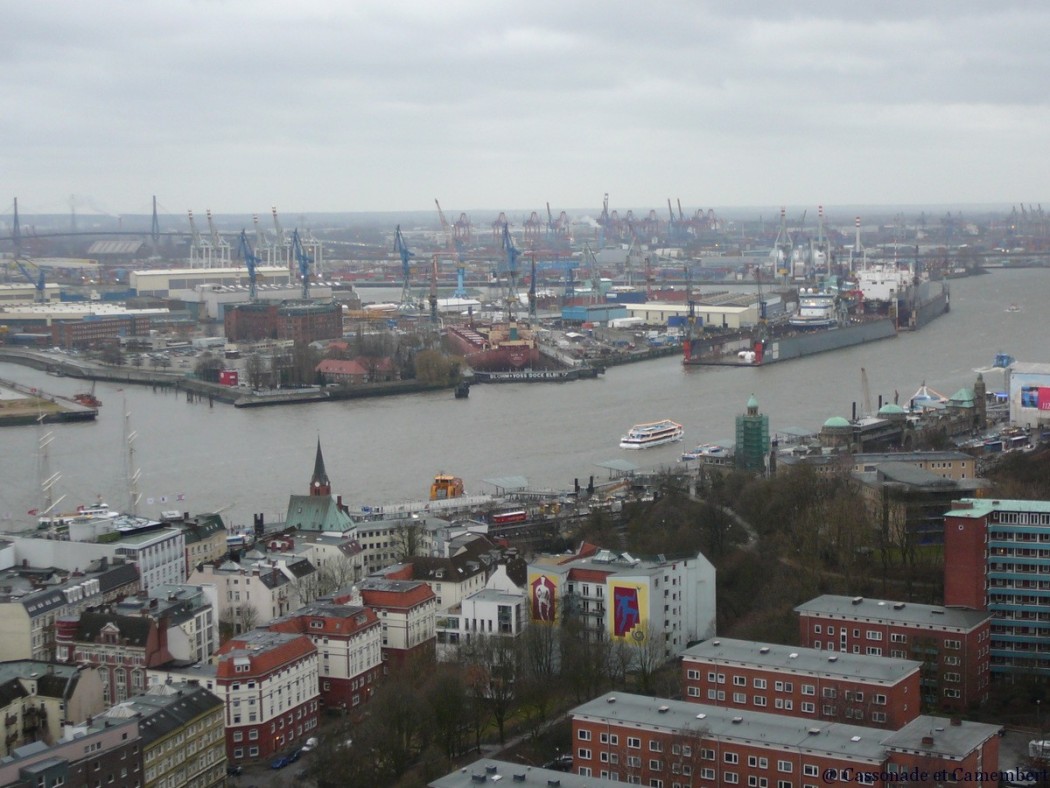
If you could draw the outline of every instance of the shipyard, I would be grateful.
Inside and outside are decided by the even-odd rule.
[[[8,6],[0,248],[0,782],[3,788],[600,788],[624,784],[666,788],[811,788],[830,783],[1036,786],[1050,785],[1050,428],[1050,224],[1041,199],[1050,175],[1043,137],[1046,10],[1034,4],[732,4],[262,2],[66,4],[45,0]]]

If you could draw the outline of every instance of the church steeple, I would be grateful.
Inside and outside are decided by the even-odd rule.
[[[314,469],[310,484],[310,490],[309,494],[312,496],[327,496],[331,495],[331,484],[326,472],[319,438],[318,437]]]

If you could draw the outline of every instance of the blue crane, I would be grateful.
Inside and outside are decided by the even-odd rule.
[[[305,300],[309,298],[309,284],[310,266],[313,260],[304,250],[297,228],[293,232],[292,241],[293,249],[298,265],[300,275],[302,279],[302,298]]]
[[[394,243],[394,249],[400,256],[402,268],[403,286],[401,298],[401,303],[403,306],[411,303],[410,286],[410,260],[415,254],[409,250],[403,236],[399,225],[397,225]]]
[[[239,241],[239,251],[244,260],[248,271],[249,281],[249,300],[254,303],[257,299],[256,281],[257,273],[257,268],[262,262],[260,258],[254,254],[247,238],[245,230],[242,229]]]
[[[35,288],[35,301],[43,304],[46,300],[44,271],[41,268],[31,261],[26,258],[16,256],[14,259],[15,264],[23,275]],[[34,276],[26,265],[26,262],[34,266],[37,270],[37,276]]]

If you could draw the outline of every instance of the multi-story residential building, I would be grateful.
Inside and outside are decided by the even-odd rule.
[[[95,563],[85,565],[86,572],[60,572],[48,564],[42,566],[28,563],[16,566],[9,564],[0,573],[0,658],[7,660],[20,659],[53,660],[55,656],[55,627],[57,619],[64,616],[75,616],[88,608],[116,601],[139,590],[139,573],[134,565],[120,560],[110,564],[109,559],[104,558]]]
[[[382,628],[375,612],[362,606],[359,598],[356,604],[337,604],[319,601],[311,603],[286,616],[272,621],[268,627],[271,631],[305,635],[311,639],[317,649],[321,704],[328,709],[350,709],[367,702],[374,691],[374,686],[382,674]]]
[[[434,592],[438,610],[448,610],[458,606],[466,597],[484,589],[490,572],[497,565],[490,559],[484,562],[474,555],[465,552],[449,557],[435,557],[415,556],[402,563],[392,565],[372,574],[394,580],[416,580],[426,582]]]
[[[390,580],[383,578],[368,577],[362,582],[359,589],[361,603],[375,612],[381,624],[381,649],[383,662],[399,666],[414,657],[433,658],[435,652],[436,634],[436,596],[426,583],[419,581]],[[346,589],[335,594],[332,601],[338,604],[345,604],[358,598],[353,589]]]
[[[138,718],[143,773],[142,788],[207,788],[225,785],[227,760],[224,731],[224,708],[222,700],[206,689],[189,683],[163,683],[152,686],[148,690],[114,706],[107,711],[103,720],[119,721],[134,718]]]
[[[702,553],[687,558],[644,560],[585,545],[578,554],[568,557],[550,557],[531,563],[528,568],[528,593],[531,621],[557,624],[564,616],[577,616],[588,638],[652,645],[667,659],[678,655],[691,643],[711,636],[715,629],[715,569]]]
[[[829,651],[917,660],[922,664],[921,681],[923,702],[927,708],[961,709],[988,699],[990,677],[990,635],[991,619],[989,614],[965,609],[824,594],[795,608],[799,615],[802,646]]]
[[[977,478],[977,458],[964,452],[948,450],[944,451],[880,452],[859,453],[850,455],[818,453],[793,455],[789,453],[778,458],[777,465],[778,473],[800,465],[811,467],[820,475],[827,475],[848,472],[856,474],[872,473],[889,465],[910,465],[946,479],[960,481]]]
[[[683,652],[680,664],[685,700],[734,709],[746,709],[822,721],[834,721],[896,730],[921,714],[920,662],[911,660],[821,650],[716,637],[690,647]]]
[[[17,749],[9,756],[0,760],[0,784],[8,788],[70,788],[143,788],[143,778],[141,744],[138,718],[121,720],[94,720],[68,728],[61,737],[48,747],[35,743]]]
[[[287,613],[296,607],[293,585],[284,572],[275,564],[260,561],[242,564],[231,560],[196,565],[189,579],[191,585],[214,585],[219,608],[216,612],[219,622],[231,628],[234,634],[246,631]]]
[[[98,670],[93,668],[27,660],[0,663],[0,719],[3,725],[0,741],[0,757],[7,756],[14,750],[30,742],[54,743],[62,737],[64,724],[80,724],[104,711],[103,689]]]
[[[247,569],[258,566],[261,572],[276,566],[288,579],[290,584],[291,606],[293,610],[319,597],[319,575],[316,566],[305,556],[313,551],[297,543],[293,536],[281,535],[258,540],[253,547],[238,558],[238,562]]]
[[[56,624],[56,659],[60,662],[91,665],[98,668],[103,687],[103,697],[107,704],[117,703],[144,691],[147,685],[147,669],[165,664],[172,659],[167,647],[168,623],[166,619],[157,620],[147,615],[126,616],[107,611],[82,613],[79,617],[61,617]]]
[[[124,615],[139,615],[151,617],[158,621],[166,620],[168,625],[167,636],[168,651],[173,659],[185,662],[203,661],[209,658],[219,645],[215,590],[213,586],[173,585],[159,585],[149,593],[141,592],[135,596],[127,598],[113,607],[114,612]]]
[[[476,636],[517,638],[524,630],[528,620],[528,603],[523,593],[486,588],[476,592],[465,598],[460,604],[437,616],[436,628],[437,644],[437,656],[439,660],[450,661],[455,660],[461,646],[468,645]]]
[[[13,547],[12,555],[16,563],[28,562],[28,566],[57,567],[71,572],[82,571],[91,563],[106,560],[112,565],[118,559],[134,564],[139,570],[141,587],[146,590],[163,583],[182,583],[186,582],[185,541],[184,533],[180,529],[164,527],[160,522],[123,515],[115,518],[96,519],[70,523],[66,538],[45,538],[40,535],[26,537],[18,536],[10,537]]]
[[[1050,609],[1046,606],[1050,591],[1050,501],[965,499],[956,502],[945,517],[945,603],[991,613],[991,671],[994,676],[1050,676]]]
[[[580,775],[651,786],[712,786],[739,785],[813,788],[835,782],[880,786],[897,782],[880,775],[917,770],[925,773],[925,781],[932,782],[937,771],[960,776],[998,770],[999,726],[920,716],[897,731],[626,694],[602,696],[571,710],[574,772]]]
[[[164,523],[183,531],[185,544],[185,559],[187,576],[198,563],[222,560],[228,552],[227,538],[228,532],[220,515],[212,513],[192,516],[186,512],[163,516]]]
[[[227,641],[216,654],[215,683],[213,691],[224,701],[226,746],[228,759],[235,763],[269,758],[284,748],[305,740],[317,726],[319,707],[318,650],[307,636],[263,630],[254,630]]]

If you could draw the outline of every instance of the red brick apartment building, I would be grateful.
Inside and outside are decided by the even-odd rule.
[[[828,651],[723,638],[716,638],[690,647],[682,654],[681,669],[684,696],[688,701],[732,709],[743,709],[815,720],[846,723],[895,730],[914,720],[921,712],[920,673],[922,664],[918,661]]]
[[[349,709],[366,702],[371,698],[375,684],[382,675],[382,656],[381,651],[382,631],[378,616],[371,610],[363,607],[317,601],[309,604],[267,625],[271,631],[305,635],[313,642],[317,650],[321,702],[324,707]]]
[[[800,615],[800,637],[803,646],[825,651],[916,660],[922,664],[921,678],[922,698],[927,708],[958,710],[983,702],[989,694],[991,617],[988,613],[956,608],[833,595],[823,595],[794,608]]]
[[[573,770],[578,775],[665,788],[710,788],[739,785],[756,788],[822,788],[836,782],[875,786],[896,785],[899,780],[885,776],[914,769],[929,775],[923,784],[933,784],[933,775],[940,770],[959,778],[954,782],[966,784],[965,774],[999,770],[999,726],[926,716],[917,717],[898,731],[819,721],[626,694],[601,696],[572,710]]]
[[[307,636],[254,629],[232,639],[216,652],[215,685],[212,691],[225,701],[226,754],[232,763],[269,758],[293,744],[301,743],[317,727],[319,696],[317,649]]]

